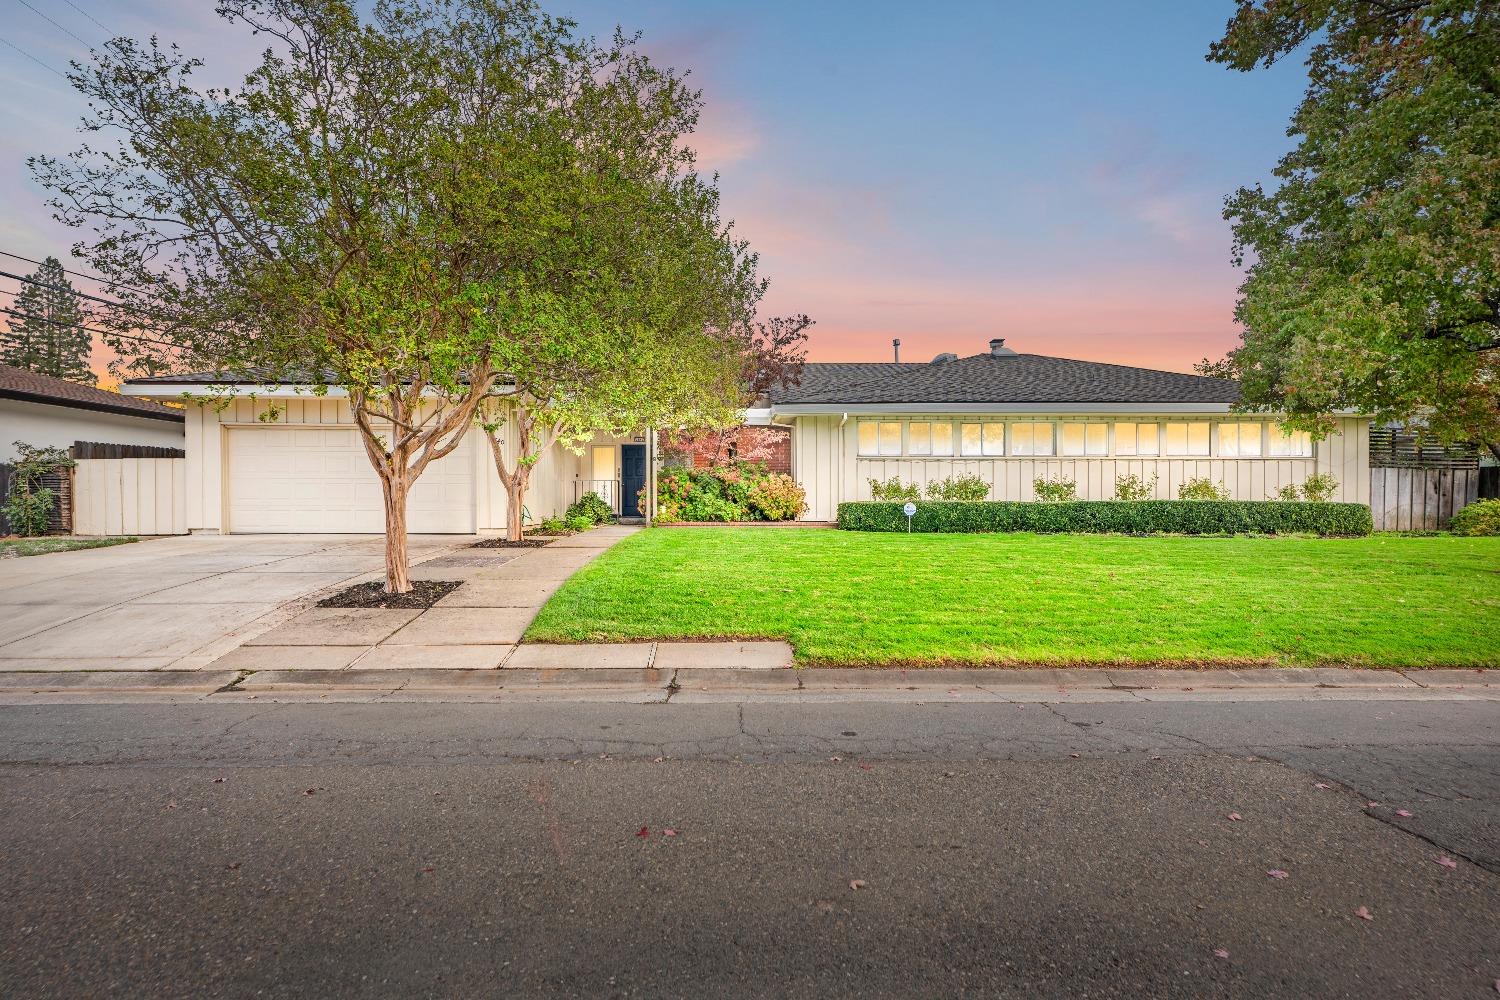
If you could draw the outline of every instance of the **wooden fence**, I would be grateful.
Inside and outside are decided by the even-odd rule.
[[[1371,508],[1375,529],[1392,531],[1435,530],[1446,528],[1455,512],[1479,498],[1480,469],[1373,467],[1371,471]]]
[[[185,458],[124,458],[120,459],[79,459],[74,470],[74,532],[80,535],[162,535],[187,533]]]
[[[74,502],[71,476],[65,471],[58,473],[50,473],[41,477],[40,486],[52,490],[54,498],[48,525],[48,534],[67,534],[72,532]],[[10,495],[15,475],[15,466],[11,464],[0,464],[0,503]],[[4,512],[0,508],[0,537],[8,535],[14,530]]]
[[[159,446],[76,441],[69,450],[70,457],[76,459],[182,458],[187,457],[184,449]]]

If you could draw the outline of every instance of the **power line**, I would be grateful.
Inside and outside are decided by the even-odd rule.
[[[67,286],[54,285],[26,276],[0,270],[0,276],[9,278],[50,290],[73,294],[85,299],[120,308],[131,308],[127,304],[78,291]]]
[[[113,36],[114,32],[102,23],[90,13],[70,0],[63,0],[69,6],[92,22],[107,34]]]
[[[146,294],[144,290],[134,286],[108,280],[98,276],[65,268],[60,268],[64,273],[108,286],[121,288]],[[0,250],[0,256],[4,256],[40,267],[44,262],[22,256],[8,251]]]
[[[68,76],[17,46],[3,37],[0,37],[0,42],[43,68],[67,81],[71,84]]]
[[[0,307],[0,312],[17,318],[37,320],[49,324],[122,340],[129,340],[158,345],[164,347],[180,349],[180,345],[136,334],[127,334],[101,330],[94,327],[52,319],[6,307]]]
[[[16,0],[23,6],[32,11],[36,15],[90,49],[94,46],[90,43],[57,21],[42,12],[25,0]]]

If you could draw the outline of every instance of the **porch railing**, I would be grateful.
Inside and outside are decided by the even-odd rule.
[[[573,501],[577,502],[585,493],[593,492],[600,496],[610,507],[611,511],[618,516],[621,512],[619,480],[576,480]]]

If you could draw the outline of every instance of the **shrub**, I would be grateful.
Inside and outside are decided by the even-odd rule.
[[[868,479],[872,500],[894,502],[916,501],[921,499],[921,489],[916,483],[905,483],[898,477],[893,477],[885,481],[874,479]]]
[[[1117,476],[1115,483],[1114,500],[1118,501],[1133,502],[1145,501],[1153,499],[1159,479],[1154,473],[1149,480],[1133,474]]]
[[[559,535],[568,534],[570,529],[565,519],[561,517],[549,517],[544,519],[540,522],[539,529],[542,534],[553,535]]]
[[[1338,480],[1329,473],[1318,473],[1308,477],[1302,484],[1285,484],[1271,496],[1273,500],[1285,501],[1328,502],[1337,491],[1339,486]]]
[[[986,481],[974,475],[945,478],[929,482],[926,488],[926,499],[930,501],[947,502],[978,502],[988,499],[990,487]]]
[[[563,518],[566,528],[575,533],[587,531],[593,528],[596,523],[591,517],[583,514],[568,514]]]
[[[44,535],[47,531],[57,493],[41,484],[44,477],[72,467],[75,463],[62,448],[30,445],[21,441],[14,441],[14,446],[17,453],[10,490],[0,506],[15,533],[24,536]]]
[[[1317,473],[1307,478],[1302,485],[1302,498],[1309,502],[1326,502],[1330,501],[1339,488],[1339,481],[1329,473]]]
[[[1033,481],[1033,487],[1038,501],[1049,503],[1077,501],[1077,486],[1075,481],[1059,477],[1055,479],[1039,478]]]
[[[922,532],[973,532],[1242,534],[1308,533],[1329,536],[1368,536],[1373,530],[1370,509],[1362,504],[1255,501],[1203,501],[1191,503],[1152,500],[1132,502],[1117,501],[937,503],[918,503],[911,530]],[[839,505],[838,524],[846,530],[875,531],[906,531],[908,522],[899,503],[852,502]]]
[[[800,516],[807,508],[805,491],[791,476],[783,474],[771,474],[759,480],[751,487],[748,499],[749,506],[768,521],[782,521],[793,520]]]
[[[613,516],[613,511],[607,502],[595,492],[589,491],[567,509],[565,516],[570,518],[580,516],[589,520],[591,524],[600,524],[608,522]]]
[[[1486,499],[1469,504],[1453,515],[1450,527],[1452,534],[1466,536],[1500,536],[1500,499]]]
[[[1183,483],[1178,490],[1178,499],[1182,500],[1203,501],[1230,501],[1230,493],[1221,482],[1217,484],[1206,478],[1192,478]]]

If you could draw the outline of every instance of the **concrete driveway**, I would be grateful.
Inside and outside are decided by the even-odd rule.
[[[203,667],[300,610],[307,597],[340,583],[369,577],[383,569],[383,539],[375,536],[276,536],[236,535],[161,538],[119,546],[8,560],[0,568],[0,670],[127,670],[194,669]],[[412,536],[412,561],[429,560],[474,540],[463,536]]]

